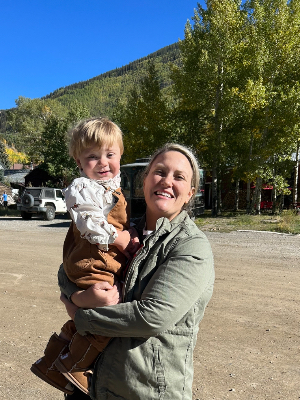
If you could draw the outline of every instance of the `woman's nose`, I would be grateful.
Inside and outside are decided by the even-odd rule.
[[[164,185],[164,186],[168,187],[172,186],[172,179],[171,174],[170,176],[169,174],[165,176],[162,181]]]

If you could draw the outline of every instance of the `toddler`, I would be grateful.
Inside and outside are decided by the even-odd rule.
[[[122,269],[130,257],[137,249],[139,245],[137,237],[132,232],[132,240],[129,230],[129,217],[127,211],[127,204],[120,187],[120,161],[123,150],[122,134],[117,125],[105,118],[93,118],[80,122],[70,133],[70,143],[69,148],[70,154],[75,160],[81,172],[81,177],[76,179],[72,183],[65,191],[66,202],[72,221],[64,242],[63,251],[63,265],[68,278],[80,288],[85,289],[100,281],[107,281],[111,286],[122,280]],[[51,336],[44,352],[44,356],[32,365],[31,371],[46,382],[68,394],[72,394],[74,390],[74,385],[88,395],[89,373],[98,355],[106,346],[111,338],[89,334],[82,336],[76,330],[75,323],[71,320],[64,324],[59,335],[55,333]]]

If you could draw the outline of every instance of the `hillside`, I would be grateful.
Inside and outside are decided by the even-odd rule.
[[[118,101],[122,101],[126,100],[127,95],[134,85],[138,84],[141,79],[145,74],[146,66],[149,60],[154,60],[159,75],[160,83],[162,88],[167,88],[171,85],[171,81],[169,77],[169,63],[179,63],[179,48],[178,43],[174,43],[159,50],[143,58],[139,59],[124,66],[107,72],[88,80],[77,83],[64,87],[58,89],[43,98],[44,99],[56,99],[64,105],[68,107],[75,99],[87,106],[92,115],[106,115],[111,117],[114,109]]]

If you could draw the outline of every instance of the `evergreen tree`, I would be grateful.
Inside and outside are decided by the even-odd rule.
[[[168,113],[167,102],[161,91],[157,70],[153,62],[149,62],[146,76],[141,80],[140,84],[137,88],[133,88],[130,93],[127,104],[123,107],[119,113],[119,120],[124,136],[125,152],[123,162],[132,162],[137,158],[150,156],[154,151],[158,147],[170,139],[170,128],[168,122]]]
[[[9,167],[9,161],[8,156],[6,151],[6,147],[4,142],[0,140],[0,162],[4,169],[8,169]]]
[[[68,148],[68,142],[67,133],[70,126],[82,119],[89,117],[89,112],[86,107],[81,104],[77,101],[73,102],[67,117],[62,118],[52,115],[47,119],[42,136],[42,155],[44,160],[43,167],[52,177],[60,178],[63,186],[67,186],[76,175],[78,172],[76,164],[74,160],[70,158]]]

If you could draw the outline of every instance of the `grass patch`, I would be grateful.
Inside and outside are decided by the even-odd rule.
[[[213,217],[210,215],[210,211],[206,211],[203,215],[196,219],[195,222],[200,229],[204,231],[212,231],[227,232],[239,230],[246,230],[269,231],[296,234],[300,234],[300,214],[297,214],[293,211],[285,210],[278,215],[265,214],[257,215],[251,215],[245,214],[245,211],[237,212],[223,212],[221,216]]]

